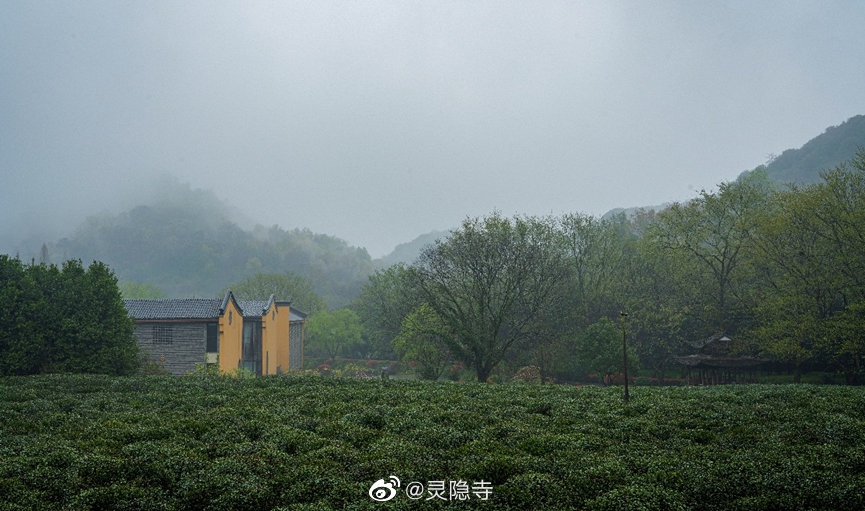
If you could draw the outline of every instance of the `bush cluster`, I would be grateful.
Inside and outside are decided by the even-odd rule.
[[[133,334],[134,326],[123,303],[113,272],[103,263],[95,262],[85,269],[79,260],[68,260],[60,266],[44,264],[23,264],[19,259],[0,254],[0,376],[66,372],[126,375],[135,373],[140,366],[138,345]]]

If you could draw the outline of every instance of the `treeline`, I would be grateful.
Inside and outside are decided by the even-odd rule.
[[[286,272],[303,277],[314,286],[314,291],[332,307],[343,307],[356,296],[374,267],[366,249],[349,246],[344,240],[303,229],[285,230],[275,225],[271,227],[258,226],[250,230],[239,227],[229,207],[208,191],[190,189],[188,185],[168,181],[161,199],[149,205],[140,205],[118,215],[92,216],[70,236],[45,247],[40,258],[55,262],[71,259],[103,261],[115,270],[124,290],[137,290],[144,294],[134,297],[149,298],[159,295],[169,297],[200,296],[216,296],[228,283],[241,281],[257,274],[282,274]]]
[[[51,373],[95,373],[117,375],[134,374],[139,368],[140,362],[137,343],[133,335],[133,322],[129,317],[118,290],[116,277],[105,264],[97,262],[86,268],[77,260],[67,261],[60,266],[45,264],[24,264],[17,258],[0,255],[0,375],[21,375]]]
[[[460,361],[484,380],[495,370],[511,371],[526,365],[538,366],[545,377],[573,379],[589,373],[612,373],[622,370],[621,337],[626,334],[633,362],[661,377],[675,367],[672,357],[693,352],[692,343],[722,334],[740,341],[742,354],[764,357],[798,375],[810,369],[843,373],[848,383],[862,383],[865,333],[865,152],[823,174],[818,184],[782,186],[769,179],[763,166],[692,200],[658,212],[646,211],[604,219],[574,213],[557,218],[504,218],[496,212],[485,218],[467,220],[447,238],[427,247],[419,259],[409,266],[397,265],[375,272],[352,307],[364,325],[365,343],[352,345],[353,352],[385,358],[396,351],[434,376],[440,373],[444,361]]]

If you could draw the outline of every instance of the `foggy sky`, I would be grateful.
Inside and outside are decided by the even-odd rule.
[[[9,0],[0,5],[0,240],[32,233],[55,237],[99,211],[118,211],[160,176],[172,175],[196,188],[210,189],[256,222],[335,235],[377,257],[423,233],[457,226],[462,219],[491,213],[543,215],[577,212],[599,215],[615,207],[643,206],[687,199],[808,140],[854,115],[865,114],[865,3],[857,1],[668,1],[394,2],[125,1],[46,2]]]

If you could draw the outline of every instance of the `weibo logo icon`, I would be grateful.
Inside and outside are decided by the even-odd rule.
[[[369,496],[374,500],[378,502],[385,502],[394,498],[397,492],[396,488],[400,487],[400,481],[397,477],[392,475],[386,483],[384,479],[380,479],[373,484],[369,490]]]

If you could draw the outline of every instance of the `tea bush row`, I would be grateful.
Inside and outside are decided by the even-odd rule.
[[[862,388],[805,386],[677,387],[634,389],[630,404],[624,405],[619,388],[437,383],[285,376],[272,378],[168,377],[118,378],[74,375],[0,378],[0,509],[416,509],[420,508],[485,509],[853,509],[865,507],[865,392]],[[490,500],[415,502],[402,493],[388,503],[374,503],[366,493],[372,484],[395,474],[402,481],[488,481],[494,486]]]

